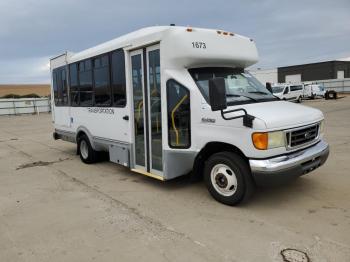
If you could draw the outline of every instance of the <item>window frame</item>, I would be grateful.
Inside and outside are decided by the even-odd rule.
[[[67,78],[67,69],[66,65],[64,65],[53,69],[51,73],[52,81],[52,86],[54,99],[54,103],[55,107],[66,107],[70,106],[68,97],[69,93],[68,83]],[[66,90],[67,101],[65,103],[64,98],[64,86]],[[63,80],[62,76],[63,72],[65,76],[65,79]],[[55,86],[56,88],[56,95],[55,92]]]
[[[111,72],[111,52],[107,52],[90,58],[92,62],[92,76],[93,96],[93,107],[112,107],[113,105],[112,84],[111,77],[112,79]],[[109,104],[96,104],[95,93],[96,88],[95,85],[95,71],[94,73],[95,67],[95,60],[98,59],[102,58],[103,56],[107,56],[108,64],[107,68],[108,70],[108,86],[109,90],[110,102]],[[102,68],[102,66],[98,67],[101,68]]]
[[[58,68],[54,68],[56,69],[53,69],[51,75],[52,73],[52,86],[53,96],[53,100],[55,107],[58,106],[59,106],[58,99],[59,98],[58,91],[58,82],[57,77],[58,73],[57,75]]]
[[[109,52],[110,62],[110,81],[111,91],[112,105],[110,106],[117,108],[124,108],[126,107],[128,102],[127,91],[127,78],[126,61],[126,57],[125,52],[123,48],[119,48]],[[124,63],[124,75],[125,93],[125,103],[122,105],[116,105],[114,99],[113,77],[113,53],[118,51],[120,51],[123,53]]]
[[[171,78],[166,81],[166,104],[167,120],[166,125],[167,123],[168,142],[168,144],[169,148],[174,149],[188,149],[191,147],[192,143],[192,138],[191,115],[191,94],[190,89],[176,80],[172,78]],[[188,94],[189,98],[189,136],[188,145],[186,146],[175,146],[171,145],[170,131],[168,125],[169,127],[169,110],[168,108],[169,92],[171,82],[173,82],[179,85],[185,89]]]
[[[79,71],[79,62],[81,61],[78,61],[68,64],[69,78],[69,106],[72,107],[80,107],[80,88]],[[76,78],[77,82],[76,84],[77,90],[72,91],[78,93],[78,101],[77,105],[73,105],[72,101],[73,97],[71,94],[72,94],[71,85],[71,71],[70,69],[74,64],[76,68]]]
[[[290,89],[291,92],[300,91],[303,89],[302,85],[292,85],[291,84]]]
[[[67,69],[66,74],[67,84],[69,97],[68,106],[75,107],[104,107],[121,108],[125,108],[128,102],[127,83],[126,57],[125,52],[123,48],[119,48],[111,51],[94,56],[90,57],[80,60],[67,64]],[[105,105],[101,104],[96,105],[95,96],[95,86],[94,67],[94,63],[95,59],[103,57],[103,56],[107,56],[108,60],[109,87],[110,98],[110,103]],[[122,52],[123,56],[124,79],[124,83],[125,89],[124,88],[125,99],[125,103],[122,105],[116,105],[114,100],[113,77],[113,70],[112,63],[113,65],[112,54],[117,51]],[[85,63],[87,60],[91,60],[92,87],[92,95],[93,93],[92,102],[92,106],[81,106],[81,97],[80,72],[80,66],[79,66],[81,62]],[[77,90],[73,91],[78,93],[78,101],[77,105],[73,105],[72,101],[73,97],[71,95],[72,90],[71,89],[71,80],[70,67],[74,65],[74,63],[76,67],[77,79]],[[86,72],[85,68],[83,72]],[[67,74],[68,70],[68,76]]]
[[[94,84],[93,65],[93,61],[94,57],[90,57],[85,59],[77,61],[76,62],[78,65],[77,71],[78,75],[78,82],[79,92],[78,90],[79,96],[79,105],[76,107],[82,107],[86,108],[89,107],[93,107],[95,106],[94,91]],[[80,73],[85,73],[87,72],[90,71],[91,75],[91,91],[83,91],[81,90]],[[82,106],[81,103],[81,94],[82,92],[87,93],[91,92],[92,96],[92,101],[91,105],[86,106]],[[85,62],[88,62],[86,61],[90,60],[91,66],[90,70],[86,70],[85,69]],[[84,65],[84,71],[80,71],[80,64],[83,63]]]

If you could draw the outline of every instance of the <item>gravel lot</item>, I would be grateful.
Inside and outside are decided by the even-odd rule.
[[[51,116],[47,114],[0,117],[0,261],[192,261],[284,261],[280,251],[290,248],[305,252],[311,261],[350,261],[350,96],[336,101],[308,101],[303,104],[322,109],[326,118],[326,140],[331,144],[331,155],[324,166],[286,186],[275,188],[258,189],[250,202],[238,207],[225,206],[213,200],[202,183],[190,184],[185,177],[163,183],[134,173],[120,166],[107,162],[90,165],[83,164],[75,153],[75,144],[52,139]]]

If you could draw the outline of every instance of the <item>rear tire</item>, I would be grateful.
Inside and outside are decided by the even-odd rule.
[[[77,147],[78,145],[78,150],[81,161],[87,164],[91,164],[97,162],[98,156],[98,152],[93,149],[89,140],[87,136],[85,135],[81,135],[78,140]]]
[[[300,95],[297,100],[298,103],[302,103],[302,97]]]
[[[245,160],[238,154],[231,152],[221,152],[213,155],[209,158],[205,164],[204,173],[204,179],[208,190],[213,197],[213,198],[222,203],[228,205],[237,205],[243,200],[247,200],[254,191],[254,185],[249,167]]]

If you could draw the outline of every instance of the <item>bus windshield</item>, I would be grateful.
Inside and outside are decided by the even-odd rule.
[[[189,72],[196,83],[207,102],[209,102],[209,80],[213,78],[221,77],[225,78],[227,103],[228,105],[249,103],[279,100],[274,96],[255,78],[250,74],[242,69],[222,67],[206,67],[204,68],[195,68],[189,69]]]

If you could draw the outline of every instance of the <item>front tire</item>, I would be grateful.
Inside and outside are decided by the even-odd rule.
[[[87,136],[85,135],[83,135],[79,137],[77,145],[78,145],[78,150],[80,157],[81,161],[87,164],[91,164],[97,162],[98,154],[98,152],[93,149],[89,140]]]
[[[300,95],[297,100],[298,103],[302,103],[302,97]]]
[[[221,152],[213,155],[206,162],[204,170],[204,179],[209,192],[213,197],[213,198],[222,203],[228,205],[235,205],[248,198],[252,194],[254,187],[249,166],[241,156],[235,153],[229,152]]]

